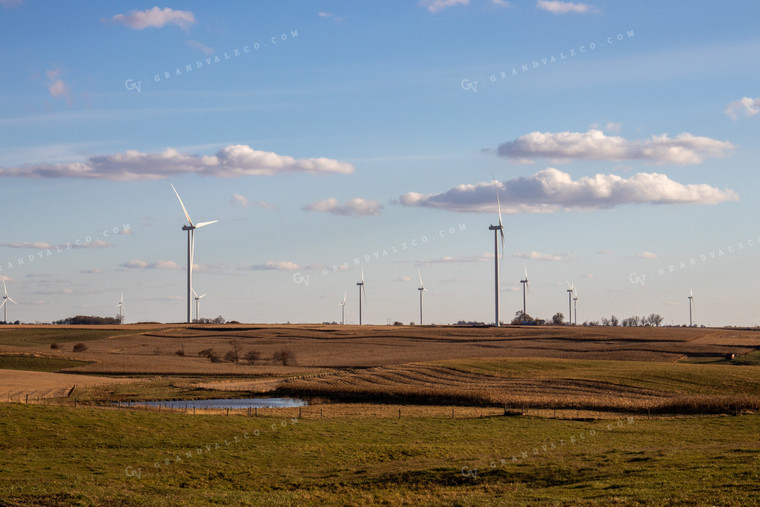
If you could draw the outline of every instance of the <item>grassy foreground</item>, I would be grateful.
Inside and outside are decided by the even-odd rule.
[[[146,412],[8,404],[0,407],[0,505],[202,505],[437,504],[469,505],[542,503],[751,505],[760,502],[760,415],[649,420],[621,418],[617,421],[566,421],[520,417],[460,419],[433,418],[308,420],[159,414]]]

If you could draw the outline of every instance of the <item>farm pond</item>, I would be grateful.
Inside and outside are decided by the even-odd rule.
[[[240,399],[212,399],[190,400],[168,400],[164,401],[130,402],[126,404],[129,406],[147,406],[182,409],[186,408],[209,409],[228,409],[267,408],[276,408],[299,407],[306,406],[309,404],[304,400],[293,398],[244,398]]]

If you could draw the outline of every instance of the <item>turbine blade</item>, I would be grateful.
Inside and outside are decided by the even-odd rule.
[[[207,294],[202,294],[204,295],[199,296],[198,299],[202,299],[202,298],[206,297]]]
[[[15,304],[19,304],[16,301],[9,297],[7,297],[7,300],[10,301]]]
[[[173,185],[174,184],[170,184],[172,188],[180,203],[184,213],[189,224],[192,226],[194,225],[178,193]]]
[[[3,300],[2,304],[0,304],[0,309],[2,309],[6,304],[6,300]]]
[[[193,296],[197,298],[198,296],[197,292],[193,289],[195,288],[191,288],[191,293],[192,291]]]
[[[524,276],[527,283],[528,278],[527,267],[526,263],[524,263]]]
[[[418,268],[418,274],[420,282],[420,287],[424,288],[424,285],[420,270]]]
[[[342,302],[344,306],[346,304],[347,294],[347,292],[344,292],[344,297]]]
[[[2,283],[3,281],[4,296],[7,296],[7,289],[6,284],[4,278],[3,280]]]
[[[363,284],[365,280],[363,268],[362,267],[361,274],[361,280]]]
[[[214,221],[209,221],[200,223],[194,226],[197,228],[200,228],[208,225],[213,224],[218,222],[218,220],[212,220]]]

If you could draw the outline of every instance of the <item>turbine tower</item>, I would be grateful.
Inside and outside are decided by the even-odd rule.
[[[195,290],[191,289],[194,296],[195,302],[195,321],[198,322],[200,321],[199,312],[199,300],[206,296],[206,294],[201,295],[199,296]]]
[[[365,281],[363,269],[362,268],[361,277],[361,281],[355,285],[359,286],[359,325],[362,325],[362,293],[364,293],[364,298],[366,299]]]
[[[343,300],[338,304],[340,305],[342,314],[341,325],[345,325],[345,309],[346,303],[347,293],[344,293],[344,297]]]
[[[210,221],[194,224],[191,219],[178,193],[172,184],[171,186],[180,203],[180,204],[189,225],[183,225],[182,230],[188,232],[188,256],[187,267],[188,271],[187,276],[187,323],[191,323],[192,289],[192,272],[194,252],[194,230],[217,222],[217,220]]]
[[[4,314],[3,322],[7,324],[8,322],[7,314],[8,304],[7,306],[8,301],[13,302],[11,303],[17,304],[17,302],[13,300],[9,295],[8,297],[7,288],[4,280],[3,279],[3,284],[4,292],[2,304],[0,304],[0,308],[3,308]]]
[[[117,306],[119,309],[119,324],[123,324],[123,310],[125,310],[124,300],[123,296],[123,292],[121,295],[120,300]]]
[[[569,306],[569,322],[571,326],[573,321],[572,316],[572,299],[574,291],[574,285],[568,281],[565,282],[567,283],[569,288],[567,289]]]
[[[420,324],[422,327],[423,323],[423,292],[427,291],[427,290],[424,286],[420,271],[418,269],[418,274],[420,282],[420,287],[418,288],[420,299]]]
[[[524,263],[524,278],[519,282],[522,284],[523,294],[523,311],[522,320],[525,321],[527,313],[526,308],[526,286],[529,290],[529,281],[527,271],[527,267]]]
[[[575,324],[576,325],[578,324],[577,317],[577,304],[578,298],[577,289],[575,289],[574,292],[573,300],[574,304]]]
[[[692,316],[693,295],[693,289],[690,289],[690,296],[688,297],[689,303],[689,327],[693,327]]]
[[[494,250],[495,272],[495,326],[500,327],[500,315],[499,292],[499,260],[498,237],[500,233],[502,246],[502,256],[504,250],[505,236],[503,230],[503,225],[499,199],[498,188],[496,181],[492,174],[494,186],[496,190],[496,195],[498,215],[498,226],[490,225],[489,230],[494,230]]]

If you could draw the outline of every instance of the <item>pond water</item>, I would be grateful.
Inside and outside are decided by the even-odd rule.
[[[247,398],[243,399],[215,399],[193,400],[154,401],[150,402],[131,402],[127,405],[137,405],[141,406],[146,405],[155,407],[159,406],[167,408],[196,408],[201,409],[205,408],[224,409],[270,408],[299,407],[309,405],[306,401],[294,398]]]

